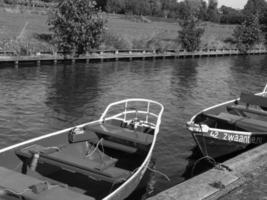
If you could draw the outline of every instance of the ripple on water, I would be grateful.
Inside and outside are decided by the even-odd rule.
[[[157,173],[154,178],[154,192],[158,192],[164,189],[184,180],[184,175],[195,153],[194,149],[195,145],[191,135],[186,131],[185,124],[195,113],[206,107],[234,98],[239,95],[241,90],[249,90],[253,92],[261,91],[266,81],[267,72],[265,56],[259,56],[243,57],[234,57],[207,58],[197,59],[143,61],[125,62],[113,62],[109,63],[64,65],[35,67],[11,68],[0,69],[0,148],[34,137],[99,118],[105,107],[111,102],[122,99],[136,97],[154,99],[164,104],[165,108],[159,137],[153,154],[156,161],[156,169],[169,176],[171,181],[167,181]]]

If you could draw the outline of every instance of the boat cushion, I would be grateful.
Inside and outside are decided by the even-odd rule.
[[[15,195],[19,198],[30,200],[74,200],[72,199],[79,200],[93,200],[94,198],[78,193],[58,185],[51,185],[48,183],[33,177],[25,175],[9,169],[0,166],[0,191],[2,190],[0,197],[6,197]],[[34,189],[41,186],[39,185],[47,185],[40,190]]]
[[[86,130],[92,131],[98,134],[101,134],[128,141],[144,145],[149,145],[152,143],[153,139],[153,135],[148,134],[140,132],[135,130],[131,130],[126,128],[123,128],[106,123],[97,123],[99,124],[88,125],[83,128]]]
[[[108,160],[105,162],[98,162],[97,160],[88,158],[69,146],[70,147],[64,147],[62,150],[47,154],[41,152],[40,155],[39,162],[45,163],[65,169],[69,171],[79,173],[97,178],[103,180],[110,182],[119,182],[126,179],[131,175],[130,171],[115,167],[114,165],[117,159],[111,158],[104,157],[102,158]],[[35,152],[39,147],[39,149],[48,148],[38,145],[33,145],[17,151],[17,155],[24,156],[31,159],[33,155],[32,148]],[[80,143],[73,143],[74,147],[78,148],[79,151],[83,152],[83,150],[78,144]]]

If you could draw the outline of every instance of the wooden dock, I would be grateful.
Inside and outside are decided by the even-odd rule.
[[[267,143],[243,153],[203,173],[176,185],[149,198],[146,200],[188,200],[186,199],[195,200],[213,200],[222,199],[222,197],[229,197],[225,199],[255,199],[253,198],[246,198],[242,195],[245,193],[239,193],[236,195],[240,198],[231,198],[230,192],[237,188],[241,188],[241,192],[245,189],[244,184],[249,181],[253,184],[256,182],[247,178],[252,177],[256,169],[264,168],[265,170],[267,167]],[[250,197],[256,197],[256,199],[265,199],[266,190],[262,191],[258,191],[261,189],[251,185],[250,193],[251,193]],[[261,177],[261,180],[256,180],[258,183],[258,185],[263,185],[265,180],[263,180],[266,176],[262,170],[263,174],[259,174],[255,177],[257,178]]]
[[[87,54],[78,56],[71,56],[69,55],[64,57],[62,53],[44,52],[37,53],[36,55],[26,56],[18,56],[13,52],[0,52],[0,67],[6,65],[15,65],[15,66],[32,64],[37,65],[47,64],[68,63],[92,63],[97,62],[118,61],[127,60],[125,61],[140,60],[163,59],[171,59],[194,58],[208,57],[227,56],[243,55],[245,54],[236,49],[218,49],[220,50],[212,49],[202,49],[198,51],[192,52],[188,52],[184,50],[166,50],[161,52],[154,50],[146,50],[134,49],[132,50],[114,50],[96,51],[88,52]],[[247,52],[246,55],[254,55],[267,54],[267,49],[262,48],[260,49],[254,49]]]

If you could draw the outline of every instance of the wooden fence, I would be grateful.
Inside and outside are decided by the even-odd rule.
[[[85,63],[94,62],[114,61],[125,60],[144,60],[148,59],[183,58],[207,57],[224,56],[242,55],[246,54],[250,55],[265,54],[267,53],[267,49],[263,48],[259,48],[250,50],[245,53],[241,52],[237,49],[201,49],[197,51],[192,52],[188,52],[184,50],[180,49],[176,50],[172,49],[163,50],[143,49],[131,49],[109,50],[101,50],[91,51],[81,55],[76,55],[75,53],[53,52],[48,51],[46,52],[39,52],[33,55],[25,56],[21,56],[12,51],[0,51],[0,63],[13,64],[17,65],[22,64],[31,64],[29,63],[38,64],[60,63],[71,62],[73,63],[78,62],[87,62]]]

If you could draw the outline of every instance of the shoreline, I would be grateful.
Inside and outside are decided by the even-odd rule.
[[[5,52],[2,52],[0,59],[0,64],[17,66],[22,65],[29,65],[33,64],[38,65],[46,64],[71,63],[73,64],[77,62],[86,63],[104,62],[115,61],[122,61],[143,60],[166,59],[173,59],[196,58],[209,57],[226,56],[249,55],[256,55],[267,54],[267,49],[254,49],[250,50],[246,53],[241,52],[236,49],[224,49],[220,50],[210,49],[201,50],[193,52],[188,52],[184,50],[166,50],[163,52],[158,52],[155,50],[145,50],[141,49],[125,50],[114,50],[98,51],[90,52],[85,55],[76,56],[72,56],[68,55],[64,57],[61,53],[45,52],[41,52],[36,55],[32,56],[21,56],[5,55]]]

